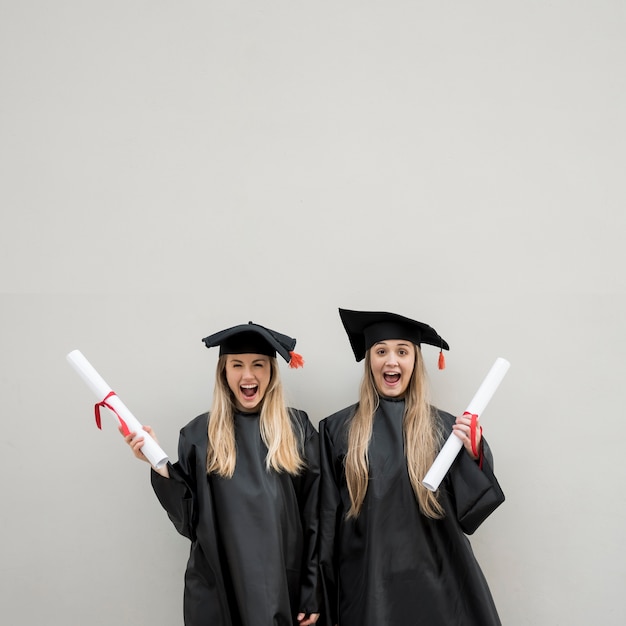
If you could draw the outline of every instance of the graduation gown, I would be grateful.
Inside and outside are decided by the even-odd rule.
[[[483,469],[462,450],[440,486],[440,501],[446,512],[444,519],[432,520],[421,513],[410,482],[405,457],[402,425],[405,405],[404,400],[382,399],[375,414],[369,450],[369,484],[361,512],[356,519],[345,519],[350,503],[344,470],[348,427],[358,405],[349,407],[321,421],[320,434],[322,477],[320,523],[320,562],[330,622],[342,626],[491,626],[501,624],[486,581],[474,556],[467,538],[505,498],[493,474],[491,452],[483,439]],[[451,431],[455,416],[438,411],[446,439]]]
[[[261,438],[259,426],[260,414],[234,414],[237,454],[236,468],[232,479],[206,473],[208,413],[198,416],[180,431],[178,462],[169,466],[170,478],[165,478],[152,470],[151,479],[155,493],[179,533],[191,540],[190,554],[185,575],[184,616],[186,626],[294,626],[297,613],[318,612],[317,589],[317,563],[319,460],[318,435],[304,412],[289,408],[294,430],[301,444],[301,451],[307,467],[297,476],[265,469],[267,449]]]

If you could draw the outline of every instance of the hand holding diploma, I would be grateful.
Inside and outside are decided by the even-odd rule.
[[[479,423],[479,419],[477,415],[470,415],[467,412],[457,417],[456,421],[452,428],[454,434],[462,441],[463,445],[467,451],[474,460],[478,460],[480,456],[482,433],[482,428]]]
[[[123,436],[133,439],[136,434],[141,434],[142,443],[140,447],[142,454],[153,467],[158,470],[165,466],[169,460],[166,454],[130,411],[82,354],[79,350],[74,350],[67,355],[67,360],[91,389],[99,400],[95,406],[96,423],[100,429],[100,408],[105,407],[111,410],[117,419],[120,431]]]
[[[143,435],[144,432],[148,434],[154,441],[158,443],[156,436],[153,430],[150,426],[144,425],[142,433],[126,433],[124,428],[121,425],[118,429],[120,433],[133,452],[134,456],[140,460],[152,465],[142,450],[145,441]],[[152,468],[164,477],[169,479],[169,472],[167,464],[166,464],[158,468],[156,467]]]
[[[509,362],[502,358],[498,358],[483,381],[464,413],[463,417],[477,424],[478,418],[482,413],[504,377],[510,366]],[[466,441],[457,435],[453,430],[421,483],[431,491],[435,492]],[[471,446],[471,434],[468,439],[465,421],[458,419],[456,430],[464,433]],[[474,447],[471,454],[475,459],[478,455]],[[479,427],[475,430],[480,432]]]

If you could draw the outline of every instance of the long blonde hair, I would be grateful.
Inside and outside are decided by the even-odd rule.
[[[429,403],[427,379],[420,348],[415,345],[415,366],[405,396],[405,410],[403,422],[404,447],[410,481],[420,509],[427,517],[438,519],[444,517],[444,510],[437,498],[437,494],[430,491],[421,484],[421,480],[434,460],[442,439],[441,429],[434,409]],[[379,395],[372,376],[370,353],[368,349],[365,358],[365,370],[360,390],[360,400],[348,431],[348,450],[346,455],[345,468],[346,480],[351,502],[351,506],[347,514],[347,518],[356,518],[360,513],[368,487],[369,473],[369,445],[372,433],[374,414],[379,404]]]
[[[260,429],[262,439],[268,449],[266,457],[266,469],[296,475],[303,469],[304,463],[299,442],[303,437],[298,438],[294,429],[295,425],[292,421],[285,405],[284,394],[276,358],[269,357],[271,371],[270,380],[262,402],[260,417]],[[218,360],[213,401],[208,427],[207,473],[216,473],[223,477],[229,478],[233,476],[236,464],[236,450],[234,416],[234,397],[227,383],[226,374],[227,355],[221,355]]]

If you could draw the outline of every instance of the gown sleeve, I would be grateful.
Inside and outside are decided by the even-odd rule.
[[[306,465],[297,479],[297,494],[301,523],[303,531],[303,553],[299,611],[307,614],[320,612],[320,604],[318,560],[318,542],[319,526],[318,515],[320,475],[318,434],[305,412],[300,412],[299,419],[302,432],[302,447],[303,457]]]
[[[338,619],[337,610],[338,603],[335,558],[335,548],[336,534],[340,524],[341,502],[339,487],[340,474],[335,464],[335,457],[334,446],[324,419],[319,424],[321,481],[320,496],[320,566],[321,584],[325,611],[329,624],[336,624]]]
[[[458,521],[464,533],[471,535],[482,523],[506,498],[493,472],[493,456],[487,443],[483,438],[482,442],[483,450],[483,457],[482,468],[462,449],[450,470],[448,480],[453,496]]]
[[[170,478],[165,478],[151,468],[151,483],[154,491],[159,501],[167,513],[177,531],[182,535],[194,541],[197,518],[197,512],[194,481],[192,479],[193,474],[190,470],[194,465],[192,455],[193,448],[188,445],[183,429],[180,434],[178,449],[178,461],[174,464],[168,464]]]

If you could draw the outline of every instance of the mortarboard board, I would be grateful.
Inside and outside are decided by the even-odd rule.
[[[418,345],[425,343],[438,347],[440,351],[439,368],[443,369],[445,365],[442,350],[449,350],[449,346],[431,326],[393,313],[346,310],[339,308],[339,313],[357,361],[361,361],[365,356],[366,351],[377,342],[392,339],[404,339]]]
[[[220,356],[226,354],[242,354],[246,353],[259,354],[276,357],[277,353],[289,363],[292,368],[302,367],[304,362],[301,356],[293,351],[297,340],[293,338],[250,321],[248,324],[243,324],[220,331],[202,339],[208,349],[220,345]]]

